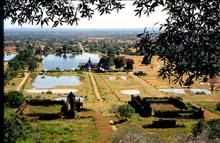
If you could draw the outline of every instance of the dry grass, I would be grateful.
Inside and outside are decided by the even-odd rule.
[[[171,104],[159,104],[155,103],[150,105],[153,110],[171,110],[176,111],[181,109],[177,108]]]

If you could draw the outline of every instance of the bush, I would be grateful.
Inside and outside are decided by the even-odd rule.
[[[203,94],[207,94],[203,91],[199,91],[201,92],[197,92],[194,94],[198,95]]]
[[[219,111],[220,111],[220,104],[219,102],[216,106],[216,110]]]
[[[46,91],[46,94],[52,94],[52,91],[48,90],[50,91]]]
[[[5,102],[7,106],[14,108],[16,108],[20,106],[24,100],[24,97],[22,93],[17,91],[9,91],[5,96]]]
[[[209,126],[208,131],[208,137],[212,139],[216,138],[220,138],[220,119],[215,119],[207,122]]]
[[[20,115],[15,115],[13,116],[12,116],[8,118],[4,119],[4,141],[2,142],[7,143],[17,143],[15,142],[19,139],[24,140],[27,138],[28,133],[30,133],[31,129],[31,127],[29,123],[29,121],[27,117],[19,116]]]
[[[123,104],[125,105],[122,105],[118,107],[118,111],[120,115],[121,116],[127,118],[131,117],[132,114],[136,112],[135,111],[134,108],[130,107],[132,106],[128,104]]]
[[[193,127],[192,132],[194,136],[198,136],[200,134],[206,129],[208,125],[207,124],[204,120],[201,120]]]
[[[194,136],[200,136],[200,135],[205,133],[209,139],[215,140],[219,140],[220,136],[220,119],[213,119],[215,120],[211,120],[207,122],[203,120],[201,120],[193,127],[192,132]]]

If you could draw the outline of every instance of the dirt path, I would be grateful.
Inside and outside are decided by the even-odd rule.
[[[92,73],[93,72],[89,72],[89,73],[93,87],[94,92],[97,99],[97,101],[102,102],[103,102],[103,99],[102,99],[97,86],[96,82]]]
[[[155,97],[163,97],[163,96],[160,91],[159,91],[153,87],[148,84],[143,80],[134,75],[133,72],[130,72],[129,75],[133,77],[136,81],[137,82],[142,85],[142,86],[146,88],[153,93]]]
[[[82,51],[82,53],[85,53],[85,51],[81,43],[79,42],[78,44],[80,48]]]
[[[100,133],[100,135],[96,140],[97,143],[110,143],[110,140],[107,138],[110,137],[113,132],[112,128],[109,123],[109,119],[103,116],[99,111],[95,111],[96,123],[98,124],[96,125]]]
[[[16,89],[18,91],[19,91],[29,76],[31,74],[26,72],[25,75],[25,76],[21,82]]]

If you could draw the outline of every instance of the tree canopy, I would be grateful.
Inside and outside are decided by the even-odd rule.
[[[144,58],[150,61],[153,55],[158,55],[161,60],[164,61],[164,66],[159,70],[159,75],[165,78],[175,77],[175,82],[179,82],[181,84],[186,82],[189,83],[194,79],[204,76],[208,76],[212,78],[220,73],[220,68],[220,6],[217,0],[183,0],[179,1],[175,0],[166,0],[161,3],[155,1],[156,3],[151,5],[152,8],[159,5],[159,4],[164,6],[164,10],[167,11],[168,17],[165,24],[161,25],[160,33],[156,35],[145,30],[142,34],[138,35],[140,39],[138,46],[145,50],[146,54]],[[152,1],[148,0],[147,4],[150,5]],[[143,15],[144,11],[143,10],[138,12]],[[184,79],[184,76],[188,78]],[[148,13],[149,15],[150,10],[150,8]]]
[[[187,81],[189,84],[191,80],[204,76],[208,76],[212,78],[220,73],[220,7],[219,0],[134,0],[132,4],[136,7],[135,12],[136,16],[149,15],[158,7],[163,7],[163,11],[167,13],[168,17],[165,23],[160,26],[160,31],[156,34],[150,33],[146,30],[141,34],[138,35],[140,39],[137,45],[146,52],[145,59],[150,63],[152,55],[158,55],[161,60],[165,63],[159,71],[159,75],[165,78],[175,77],[175,82],[181,84]],[[4,19],[10,19],[12,23],[18,22],[19,26],[25,23],[39,24],[43,26],[52,22],[54,27],[66,23],[72,25],[77,24],[80,18],[86,18],[91,19],[96,10],[100,15],[107,14],[115,10],[119,11],[125,7],[122,0],[64,0],[60,1],[56,0],[28,0],[22,1],[10,0],[6,0],[4,8]]]
[[[12,115],[9,117],[4,119],[4,138],[3,143],[16,143],[19,139],[24,140],[27,138],[29,132],[30,133],[32,130],[32,128],[27,117],[18,115]]]
[[[6,94],[5,99],[5,103],[10,107],[15,107],[16,108],[20,106],[24,100],[24,96],[21,92],[15,91],[10,91]]]
[[[102,0],[60,0],[62,1],[56,0],[26,0],[22,1],[12,0],[6,0],[4,8],[4,19],[11,18],[11,22],[14,23],[18,22],[19,25],[23,25],[25,23],[29,23],[38,25],[39,24],[42,26],[46,24],[47,25],[51,22],[53,23],[53,27],[55,27],[64,23],[71,24],[69,25],[77,24],[81,17],[82,18],[86,18],[91,19],[94,14],[95,11],[97,11],[101,14],[99,15],[108,14],[112,11],[115,10],[119,11],[120,9],[124,8],[124,4],[123,4],[117,0],[108,0],[110,1]]]
[[[124,104],[118,107],[118,111],[120,115],[121,116],[126,118],[127,120],[130,116],[131,117],[132,114],[136,112],[135,111],[133,107],[129,104]]]

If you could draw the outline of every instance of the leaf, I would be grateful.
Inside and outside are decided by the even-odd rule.
[[[56,27],[59,23],[59,21],[55,21],[52,27],[52,28]]]

